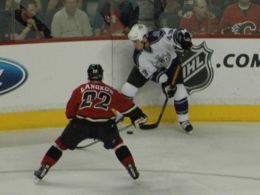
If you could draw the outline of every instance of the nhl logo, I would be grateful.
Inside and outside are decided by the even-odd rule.
[[[194,46],[192,47],[191,51],[184,54],[181,61],[182,71],[185,85],[187,90],[190,94],[194,92],[202,90],[208,87],[211,83],[213,79],[213,69],[211,63],[211,57],[213,53],[213,50],[209,49],[206,44],[206,42],[202,42],[200,45]]]

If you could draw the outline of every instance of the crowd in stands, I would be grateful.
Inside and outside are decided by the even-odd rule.
[[[236,35],[251,34],[260,34],[260,0],[0,0],[0,41],[20,40],[42,38],[86,37],[99,36],[107,36],[112,35],[117,36],[126,35],[134,24],[139,23],[145,24],[150,30],[160,27],[185,28],[194,34],[231,34]]]

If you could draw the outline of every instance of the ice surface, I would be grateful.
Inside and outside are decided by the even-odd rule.
[[[0,195],[56,195],[60,194],[67,195],[167,195],[260,195],[260,123],[196,123],[194,132],[191,136],[186,134],[176,125],[161,125],[158,129],[149,131],[135,130],[133,135],[128,135],[124,130],[121,134],[133,155],[140,173],[140,178],[136,181],[132,180],[115,156],[113,150],[105,150],[100,142],[85,150],[65,151],[60,161],[56,164],[39,184],[33,184],[33,171],[39,167],[42,157],[63,129],[56,129],[27,130],[15,132],[0,132]]]

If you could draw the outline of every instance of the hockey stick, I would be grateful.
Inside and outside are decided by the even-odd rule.
[[[167,95],[163,105],[159,116],[156,122],[152,124],[145,124],[139,125],[139,128],[142,130],[151,130],[157,128],[160,122],[164,112],[167,104],[168,102],[168,98]]]
[[[159,116],[156,122],[152,124],[143,124],[139,125],[139,128],[143,130],[151,130],[157,128],[159,125],[163,115],[169,99],[167,95],[166,94],[166,98],[163,105]],[[180,70],[180,66],[177,66],[176,71],[173,77],[171,84],[172,87],[175,83]]]
[[[101,141],[97,140],[94,140],[94,141],[88,144],[81,146],[77,146],[76,149],[83,149],[91,146]],[[124,131],[133,125],[131,124],[128,125],[120,129],[119,128],[119,132],[123,132]]]

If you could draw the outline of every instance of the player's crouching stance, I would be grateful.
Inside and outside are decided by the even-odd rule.
[[[89,138],[97,139],[103,142],[106,149],[114,149],[118,159],[127,170],[132,178],[136,180],[139,176],[139,173],[136,167],[132,154],[126,145],[124,145],[123,139],[120,137],[116,122],[114,113],[112,109],[118,110],[120,112],[131,119],[132,123],[137,127],[138,125],[147,121],[146,115],[132,101],[113,88],[102,82],[103,76],[103,70],[100,64],[91,64],[88,68],[88,82],[81,85],[73,91],[72,95],[67,104],[66,113],[67,118],[72,120],[70,121],[62,133],[56,140],[54,145],[49,148],[49,149],[42,159],[40,168],[34,172],[35,182],[37,182],[42,179],[53,165],[59,160],[62,155],[63,151],[67,149],[74,150],[79,143],[83,140]]]
[[[129,40],[131,40],[135,48],[133,58],[135,65],[130,73],[126,82],[123,86],[121,90],[123,94],[130,98],[134,98],[137,93],[139,88],[143,87],[149,80],[158,83],[162,86],[164,92],[168,97],[173,99],[176,113],[181,127],[188,133],[192,133],[193,127],[189,120],[188,105],[188,94],[184,84],[182,71],[178,71],[180,66],[180,56],[177,52],[177,48],[182,49],[185,51],[189,51],[192,46],[191,34],[186,29],[159,28],[151,31],[148,31],[146,26],[142,24],[135,24],[131,29],[128,35]],[[173,86],[172,85],[175,75],[177,75]]]

